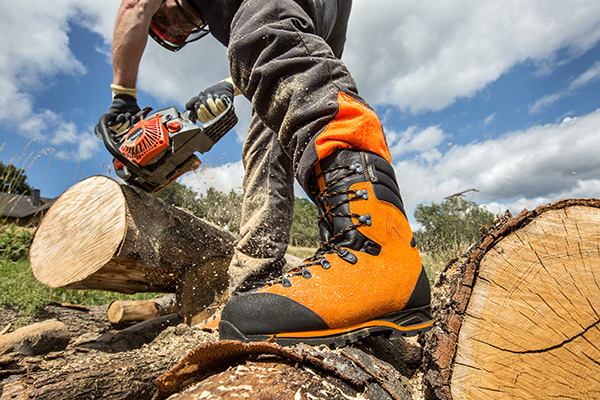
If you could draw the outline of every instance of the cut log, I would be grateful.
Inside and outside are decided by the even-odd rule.
[[[449,399],[600,398],[600,205],[600,200],[594,199],[562,200],[530,212],[526,210],[515,218],[503,223],[487,235],[464,255],[450,263],[438,279],[434,288],[435,327],[426,334],[424,353],[425,385],[428,398]]]
[[[139,322],[144,321],[168,314],[177,312],[175,295],[169,294],[152,300],[128,301],[113,301],[110,305],[107,313],[109,321],[114,324],[130,322]]]
[[[195,315],[197,310],[222,302],[228,283],[227,268],[233,253],[234,236],[227,231],[200,219],[183,210],[166,204],[158,198],[120,184],[106,176],[94,176],[78,183],[62,194],[48,211],[33,239],[30,254],[31,267],[36,278],[46,285],[58,288],[108,290],[126,293],[145,292],[177,293],[179,306],[188,309],[187,315]],[[201,283],[194,282],[195,290],[201,293],[200,299],[180,296],[180,292],[189,290],[183,277],[191,275],[201,277]],[[201,314],[198,319],[207,317]]]
[[[68,330],[64,323],[56,320],[48,320],[43,322],[37,323],[18,329],[13,332],[5,334],[0,336],[0,356],[12,352],[16,352],[26,356],[32,356],[44,354],[54,351],[63,350],[68,344],[71,338]]]
[[[383,400],[411,400],[411,386],[407,378],[402,376],[394,366],[360,349],[358,344],[339,350],[332,351],[324,347],[317,348],[301,345],[285,348],[271,342],[262,342],[245,344],[238,341],[222,341],[214,343],[204,343],[193,350],[174,367],[156,380],[158,390],[153,400],[169,399],[188,400],[211,398],[306,399],[336,399],[363,398]],[[392,343],[402,346],[403,339]],[[190,389],[182,390],[193,383]]]

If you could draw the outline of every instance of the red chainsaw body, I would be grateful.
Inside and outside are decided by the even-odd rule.
[[[157,114],[149,120],[142,120],[132,127],[120,147],[121,153],[130,160],[139,165],[144,166],[150,162],[169,146],[169,134],[162,122],[162,116]]]

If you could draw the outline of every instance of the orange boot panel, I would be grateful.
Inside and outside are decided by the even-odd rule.
[[[367,189],[370,201],[359,201],[350,203],[352,213],[363,215],[369,214],[373,217],[371,226],[362,225],[358,229],[362,234],[382,245],[382,252],[376,256],[349,249],[359,259],[354,265],[333,254],[325,256],[331,264],[331,268],[325,269],[317,265],[310,268],[311,277],[307,279],[300,275],[290,277],[291,287],[285,287],[280,284],[265,287],[261,291],[279,294],[289,298],[309,308],[321,317],[330,328],[347,327],[378,316],[402,310],[410,297],[420,275],[422,266],[418,250],[410,245],[412,233],[406,219],[400,210],[388,203],[376,199],[371,183],[365,182],[352,185],[351,190]]]
[[[318,159],[321,160],[332,154],[336,150],[344,149],[365,150],[379,155],[383,157],[391,164],[391,156],[388,148],[380,121],[375,112],[366,106],[360,103],[350,96],[341,92],[338,95],[339,110],[334,119],[331,121],[323,132],[317,136],[315,143]]]

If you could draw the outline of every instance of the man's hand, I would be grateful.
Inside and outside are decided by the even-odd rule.
[[[186,109],[191,111],[191,115],[196,118],[202,123],[205,123],[211,121],[227,109],[227,101],[233,102],[235,88],[233,84],[227,81],[222,81],[202,91],[199,95],[192,98],[186,103]]]
[[[114,132],[120,133],[126,130],[130,127],[132,119],[140,110],[135,97],[125,94],[117,94],[113,99],[111,106],[109,107],[108,114],[113,114],[117,117],[110,122],[109,126]]]
[[[111,105],[105,115],[107,115],[109,120],[108,125],[111,130],[117,133],[121,133],[130,127],[133,118],[140,110],[135,97],[128,94],[115,94]],[[98,126],[95,130],[95,135],[101,138]]]

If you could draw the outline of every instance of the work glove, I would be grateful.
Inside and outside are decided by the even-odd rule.
[[[117,133],[121,133],[128,129],[132,124],[134,116],[140,112],[140,108],[137,103],[136,94],[136,89],[127,89],[116,85],[112,85],[113,93],[113,99],[107,113],[103,115],[102,119],[106,118],[108,121],[108,127],[113,131]],[[98,125],[95,127],[95,135],[101,138]]]
[[[235,88],[233,84],[227,81],[222,81],[199,93],[199,95],[192,98],[186,103],[186,109],[190,111],[193,118],[197,118],[201,123],[205,123],[211,121],[227,109],[228,102],[232,103],[233,101]]]

